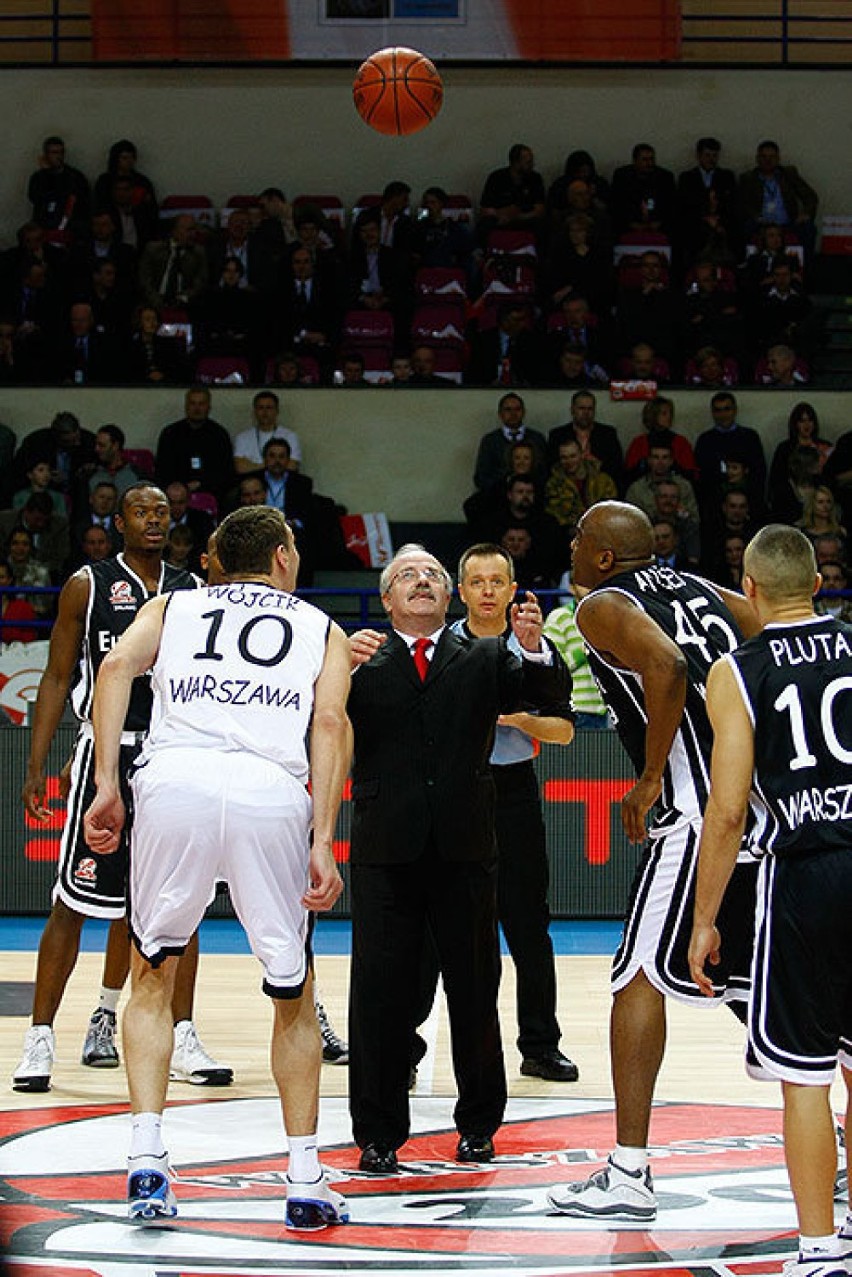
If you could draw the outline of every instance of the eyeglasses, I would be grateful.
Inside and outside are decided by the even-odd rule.
[[[392,587],[398,580],[406,584],[410,584],[419,580],[421,576],[425,576],[432,583],[446,585],[446,574],[439,568],[429,566],[420,568],[412,567],[403,568],[392,577],[387,588]]]

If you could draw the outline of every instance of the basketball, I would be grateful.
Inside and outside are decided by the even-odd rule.
[[[359,68],[353,84],[353,98],[358,113],[370,127],[385,135],[409,135],[426,127],[440,110],[443,99],[443,84],[436,67],[426,56],[413,49],[396,47],[379,50],[370,56]]]

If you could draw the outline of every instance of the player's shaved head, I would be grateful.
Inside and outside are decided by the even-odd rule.
[[[645,513],[633,505],[616,501],[604,501],[596,504],[583,517],[584,534],[591,537],[600,550],[610,549],[617,559],[644,560],[653,558],[653,530],[651,522]]]
[[[774,524],[761,529],[746,547],[743,564],[744,572],[771,603],[794,599],[808,601],[812,598],[816,583],[817,566],[813,546],[809,539],[798,529],[786,525]]]
[[[580,586],[591,587],[629,567],[639,567],[652,563],[654,554],[654,532],[649,518],[636,507],[619,501],[603,501],[592,506],[580,519],[572,546],[573,578]]]

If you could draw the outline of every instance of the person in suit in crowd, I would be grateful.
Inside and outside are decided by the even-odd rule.
[[[188,527],[192,533],[195,550],[199,554],[205,548],[209,537],[213,530],[214,522],[210,514],[203,510],[192,507],[189,503],[190,494],[186,484],[176,480],[169,484],[165,491],[170,505],[170,534],[174,527],[180,525]]]
[[[69,527],[67,518],[54,512],[50,493],[45,492],[33,492],[21,508],[0,512],[0,555],[5,555],[9,549],[11,540],[16,531],[22,530],[28,533],[32,542],[34,559],[46,567],[55,584],[59,582],[69,554]]]
[[[491,1161],[506,1102],[506,1084],[497,1008],[500,963],[497,942],[494,782],[487,766],[498,715],[566,699],[571,687],[568,670],[541,641],[541,611],[533,595],[512,606],[509,618],[524,659],[511,654],[503,637],[468,641],[445,626],[452,588],[448,572],[420,545],[405,545],[383,571],[379,588],[393,627],[390,637],[364,630],[352,639],[355,671],[347,709],[354,729],[352,868],[353,957],[350,1008],[350,1108],[362,1172],[386,1176],[398,1168],[397,1152],[409,1134],[408,1085],[415,1012],[413,993],[418,978],[427,924],[436,944],[448,1002],[458,1092],[454,1118],[459,1134],[456,1157],[462,1163]]]
[[[684,248],[691,262],[703,253],[718,261],[718,252],[738,261],[738,252],[741,248],[741,235],[739,229],[737,179],[731,170],[718,166],[722,144],[716,137],[706,136],[698,139],[696,146],[696,165],[679,175],[677,186],[679,209],[678,219]]]

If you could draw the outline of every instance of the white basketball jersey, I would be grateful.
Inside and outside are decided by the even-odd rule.
[[[313,708],[313,688],[324,661],[330,619],[318,609],[288,593],[257,583],[230,583],[172,595],[166,607],[160,649],[151,675],[154,698],[151,728],[141,762],[152,752],[174,747],[252,752],[278,763],[304,784],[309,773],[306,739]]]

